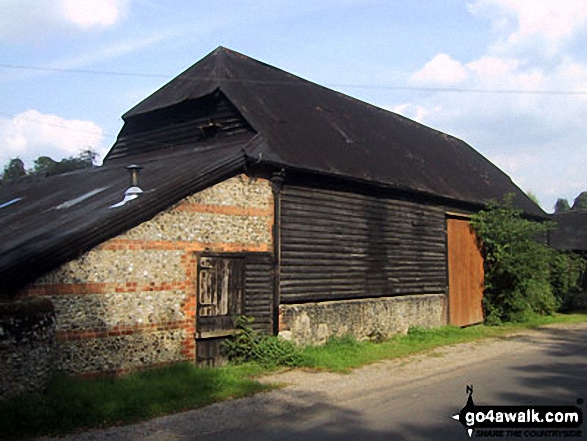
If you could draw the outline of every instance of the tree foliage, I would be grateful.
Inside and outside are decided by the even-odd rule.
[[[555,211],[555,213],[559,213],[568,212],[571,210],[568,200],[563,198],[559,198],[556,202],[554,207]]]
[[[587,280],[585,276],[587,268],[587,261],[579,255],[571,252],[559,252],[553,251],[551,262],[551,268],[550,281],[553,293],[558,302],[561,306],[561,309],[572,309],[574,297],[586,289]]]
[[[481,242],[484,256],[485,286],[483,302],[485,318],[488,323],[496,324],[505,321],[522,321],[534,314],[549,314],[555,312],[559,304],[553,292],[550,280],[553,251],[542,242],[552,224],[535,222],[523,218],[521,211],[513,207],[513,194],[501,202],[490,202],[486,209],[473,216],[472,225]]]
[[[25,167],[23,161],[18,157],[10,160],[8,164],[4,168],[3,175],[3,179],[6,180],[14,179],[22,177],[26,175]]]
[[[42,174],[53,175],[75,170],[92,167],[92,166],[97,155],[93,150],[87,150],[75,157],[64,158],[58,162],[47,156],[41,156],[34,161],[33,173],[38,174]]]
[[[574,202],[573,207],[572,206],[573,211],[578,211],[587,212],[587,191],[583,191],[575,198]]]
[[[4,169],[3,180],[13,179],[25,176],[29,174],[37,174],[54,175],[76,170],[92,167],[97,156],[95,151],[88,149],[76,156],[72,156],[56,161],[47,156],[40,156],[35,160],[33,170],[26,171],[23,161],[19,158],[15,158],[11,159]]]

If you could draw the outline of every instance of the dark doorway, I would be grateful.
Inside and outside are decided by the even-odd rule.
[[[219,255],[201,255],[198,260],[196,334],[196,360],[199,365],[215,365],[224,362],[221,352],[221,342],[234,333],[234,326],[236,317],[243,314],[243,306],[245,279],[245,261],[243,255],[217,254]]]

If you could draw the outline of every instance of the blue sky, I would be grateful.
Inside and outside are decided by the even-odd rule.
[[[571,201],[587,187],[587,47],[583,44],[587,35],[587,3],[583,0],[421,0],[417,1],[375,0],[251,0],[247,1],[75,0],[0,0],[0,165],[19,155],[29,167],[36,156],[45,155],[58,159],[91,147],[104,154],[114,141],[122,125],[121,114],[221,44],[318,83],[411,118],[464,140],[507,172],[523,190],[533,192],[548,212],[559,196]]]

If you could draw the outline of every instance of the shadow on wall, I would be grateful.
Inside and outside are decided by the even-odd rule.
[[[52,373],[55,353],[55,315],[53,305],[48,299],[34,299],[0,304],[0,400],[22,393],[31,393],[40,392],[45,389]]]

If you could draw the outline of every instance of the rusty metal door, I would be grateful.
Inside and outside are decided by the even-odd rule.
[[[457,326],[465,326],[483,322],[482,302],[484,282],[483,258],[477,244],[476,236],[468,220],[456,218],[447,218],[448,255],[448,269],[449,289],[448,302],[449,324]]]
[[[220,347],[222,340],[233,334],[235,318],[243,313],[244,284],[244,257],[239,255],[235,256],[219,255],[214,256],[210,255],[200,257],[198,261],[198,277],[196,331],[196,346],[197,360],[199,364],[213,365],[218,363],[222,358],[220,351]]]

